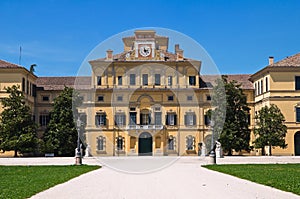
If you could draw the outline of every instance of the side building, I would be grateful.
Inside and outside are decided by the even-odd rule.
[[[269,64],[265,67],[251,76],[251,81],[253,82],[255,89],[255,113],[257,113],[260,108],[264,106],[268,106],[271,104],[277,105],[283,114],[285,118],[285,123],[287,127],[286,143],[288,144],[287,149],[282,149],[278,147],[273,147],[272,151],[273,155],[300,155],[300,53],[291,56],[286,58],[275,63],[273,57],[269,57]]]

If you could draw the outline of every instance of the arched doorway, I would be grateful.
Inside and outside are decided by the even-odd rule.
[[[295,133],[294,138],[294,143],[295,155],[298,155],[299,157],[300,153],[300,131],[299,131]]]
[[[139,156],[152,156],[152,147],[153,143],[151,134],[147,132],[144,132],[140,134],[138,144],[138,150]]]

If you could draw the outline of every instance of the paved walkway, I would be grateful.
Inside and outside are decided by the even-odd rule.
[[[159,169],[155,172],[142,173],[139,169],[140,174],[132,174],[133,172],[128,170],[130,166],[138,164],[140,169],[151,162],[155,162],[160,158],[150,157],[130,157],[120,158],[112,157],[100,159],[88,158],[84,159],[84,163],[89,164],[111,164],[99,169],[85,174],[33,196],[34,199],[43,198],[83,198],[118,199],[161,199],[159,198],[168,199],[202,198],[215,199],[213,198],[232,199],[236,198],[251,199],[255,198],[276,199],[299,198],[299,196],[272,188],[206,169],[199,165],[207,163],[208,158],[190,157],[182,157],[173,162],[168,167]],[[240,162],[245,163],[275,163],[300,162],[300,157],[236,157],[228,158],[218,159],[220,164],[232,163],[236,163]],[[75,158],[28,158],[4,159],[0,158],[0,164],[24,164],[22,165],[40,164],[44,165],[49,164],[57,165],[62,164],[73,164]],[[123,170],[123,173],[110,168],[119,164],[126,166],[114,169]],[[162,158],[169,161],[174,159]],[[152,163],[152,167],[157,163]]]

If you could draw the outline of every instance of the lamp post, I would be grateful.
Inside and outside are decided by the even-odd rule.
[[[216,157],[215,150],[214,135],[214,128],[213,130],[214,126],[214,121],[211,121],[211,128],[212,132],[211,139],[211,148],[209,156],[210,157],[209,159],[209,163],[212,164],[216,164]]]
[[[82,163],[82,156],[80,148],[80,136],[81,124],[80,115],[77,120],[77,124],[76,122],[78,137],[77,140],[77,145],[75,157],[75,165],[81,165]]]

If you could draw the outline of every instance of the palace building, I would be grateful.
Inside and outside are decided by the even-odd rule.
[[[50,119],[49,115],[55,98],[66,86],[76,88],[83,100],[83,104],[79,109],[81,119],[84,123],[84,141],[88,147],[89,155],[96,156],[132,156],[145,155],[160,156],[183,155],[202,155],[210,150],[211,130],[210,124],[206,114],[211,108],[211,92],[216,76],[208,75],[200,75],[202,61],[186,58],[182,49],[176,43],[173,53],[168,50],[169,37],[157,35],[155,31],[149,30],[140,30],[134,32],[133,36],[123,38],[124,52],[115,55],[112,50],[107,50],[105,57],[89,61],[93,74],[89,77],[38,77],[31,73],[24,67],[0,60],[0,99],[8,96],[3,88],[16,84],[20,86],[32,111],[35,120],[39,125],[39,137],[43,133]],[[234,75],[227,75],[229,81],[234,80],[241,84],[247,99],[250,110],[250,118],[249,123],[252,132],[255,124],[254,116],[262,106],[276,104],[284,114],[288,130],[286,141],[288,146],[285,150],[274,146],[273,155],[300,155],[300,53],[274,63],[273,58],[269,58],[269,65],[254,74]],[[259,155],[261,151],[255,149],[248,155]],[[253,131],[250,140],[254,140]]]

